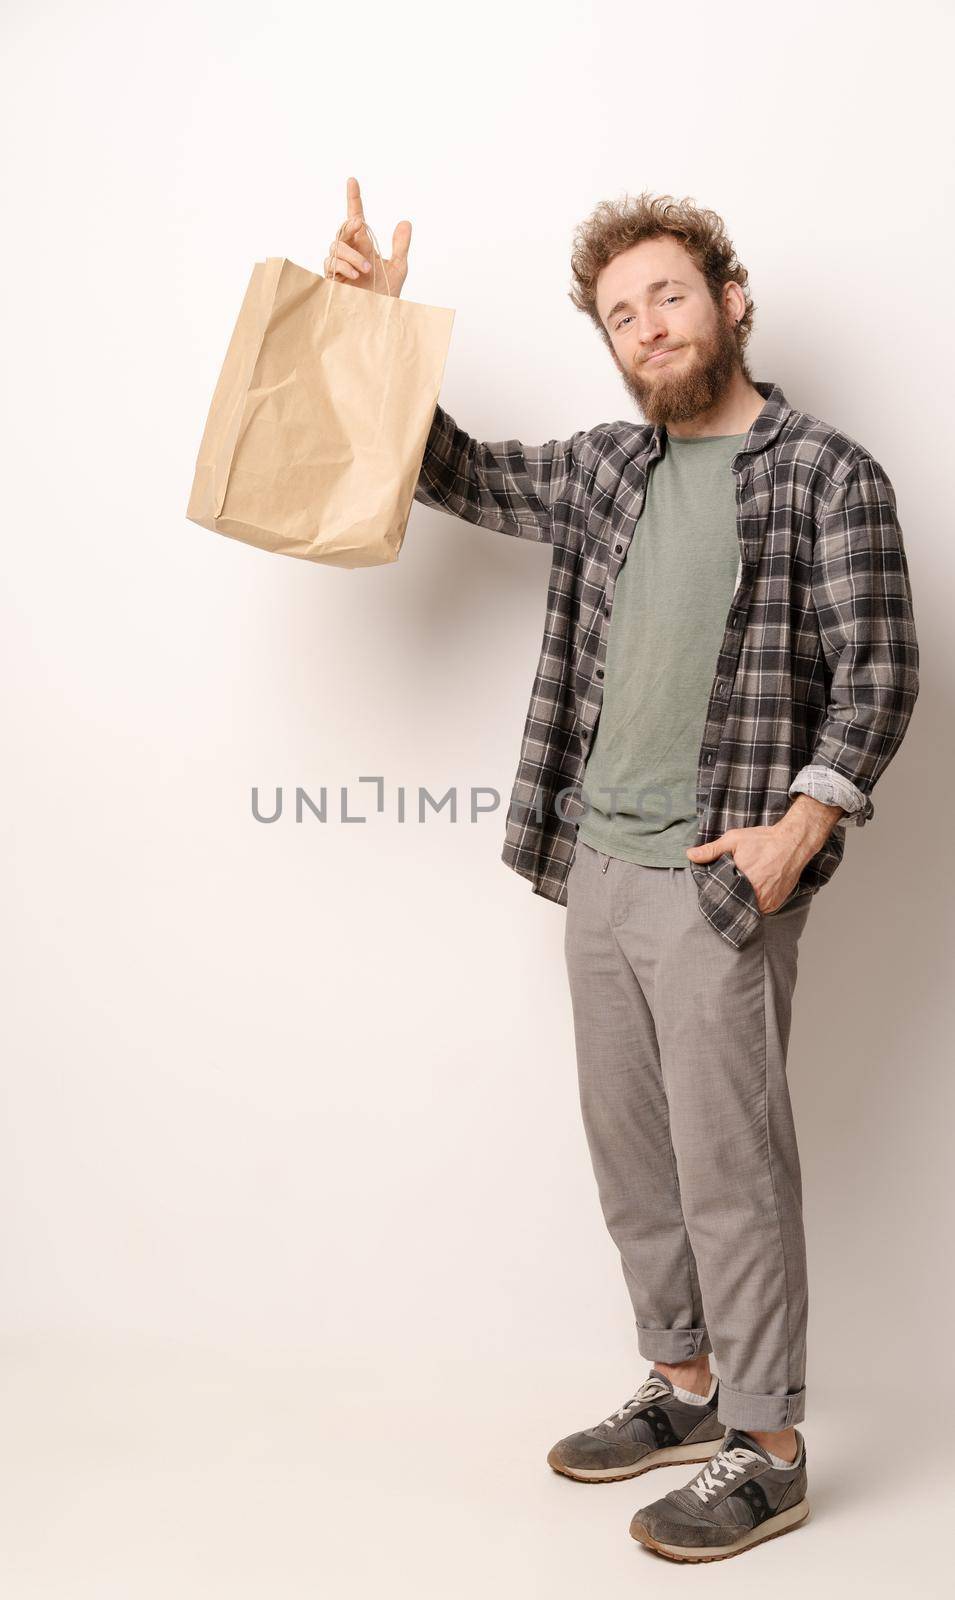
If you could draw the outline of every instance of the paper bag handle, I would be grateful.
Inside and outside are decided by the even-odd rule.
[[[390,286],[384,268],[384,261],[377,244],[377,239],[369,224],[365,221],[364,226],[373,241],[374,250],[372,287],[373,293],[377,275],[378,260],[382,262],[382,271],[385,281],[387,294],[391,297]],[[350,219],[346,219],[336,231],[335,242],[337,243],[340,234]],[[332,286],[337,283],[338,279],[333,276],[328,280]]]

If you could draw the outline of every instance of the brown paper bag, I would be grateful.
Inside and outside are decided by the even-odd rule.
[[[278,553],[348,568],[372,566],[398,560],[443,376],[454,310],[416,303],[316,275],[283,258],[270,258],[254,267],[211,404],[199,452],[186,516],[201,526]]]

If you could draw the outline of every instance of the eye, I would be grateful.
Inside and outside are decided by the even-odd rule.
[[[621,319],[615,326],[615,331],[619,331],[633,318],[628,315]],[[666,298],[663,303],[666,304],[674,301],[678,302],[682,300],[682,296],[675,295]]]

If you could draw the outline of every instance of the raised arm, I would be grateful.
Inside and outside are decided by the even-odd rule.
[[[575,469],[575,446],[584,433],[580,432],[564,441],[553,439],[538,447],[525,446],[514,438],[492,443],[473,440],[440,405],[436,406],[414,498],[421,503],[444,510],[473,524],[543,542],[552,541],[551,509],[558,497],[568,489]]]
[[[495,443],[480,443],[469,437],[439,405],[435,409],[414,499],[483,527],[544,542],[552,540],[550,509],[559,495],[569,487],[575,467],[574,449],[583,432],[563,441],[551,440],[538,447],[526,447],[514,438]],[[361,290],[399,295],[407,274],[411,221],[401,221],[394,228],[391,257],[376,267],[357,178],[349,177],[346,186],[347,218],[329,248],[325,263],[326,274]]]

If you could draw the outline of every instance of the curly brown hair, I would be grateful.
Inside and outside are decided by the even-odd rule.
[[[678,201],[671,195],[653,195],[645,191],[634,198],[626,194],[621,200],[600,202],[590,216],[575,228],[571,261],[574,284],[568,295],[574,305],[590,317],[610,350],[613,344],[596,309],[596,285],[599,272],[621,252],[647,239],[671,235],[683,245],[705,279],[716,307],[722,307],[722,288],[728,282],[735,281],[745,294],[746,310],[734,329],[743,371],[747,368],[743,353],[752,329],[755,306],[748,292],[748,273],[739,261],[722,218],[712,210],[699,208],[690,197]]]

